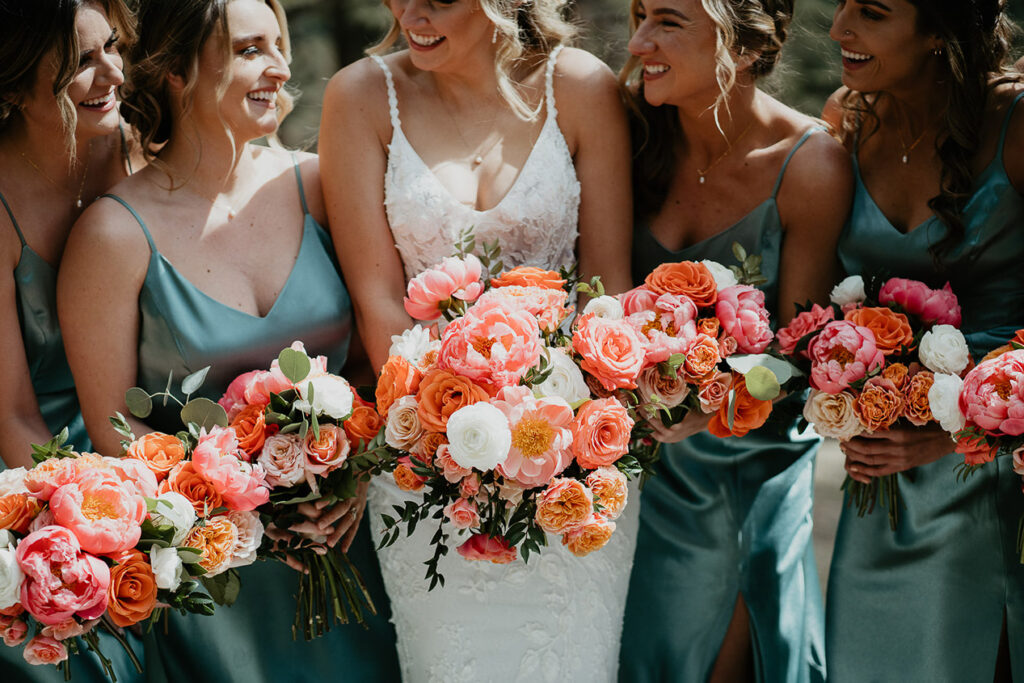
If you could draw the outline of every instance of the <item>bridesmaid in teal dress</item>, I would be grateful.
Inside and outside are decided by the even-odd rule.
[[[131,172],[114,92],[123,81],[119,44],[131,38],[131,16],[120,0],[100,2],[42,0],[30,3],[0,4],[0,147],[0,257],[5,265],[0,280],[0,373],[6,387],[0,398],[0,467],[32,467],[30,443],[40,444],[67,427],[70,446],[80,451],[90,448],[64,349],[56,308],[57,265],[71,226],[84,204]],[[63,676],[53,667],[28,665],[20,648],[0,647],[0,667],[4,681],[63,681]],[[100,630],[101,646],[122,681],[134,681],[138,675],[120,645]],[[98,660],[89,653],[71,659],[74,681],[106,681]]]
[[[962,328],[976,360],[1024,326],[1024,116],[1020,78],[1005,71],[1007,23],[998,0],[896,0],[883,9],[861,2],[839,3],[830,34],[843,51],[843,88],[831,99],[825,115],[842,127],[857,171],[853,210],[838,247],[846,272],[917,278],[938,287],[949,280],[963,310]],[[848,474],[859,480],[898,472],[904,505],[896,532],[890,530],[884,512],[860,518],[847,507],[840,520],[828,588],[827,643],[829,674],[833,681],[953,681],[1024,680],[1024,571],[1017,548],[1018,523],[1024,510],[1020,476],[1012,471],[1009,457],[988,463],[965,482],[957,481],[954,469],[964,458],[952,452],[949,437],[936,428],[895,430],[883,438],[858,438],[843,444]]]
[[[824,297],[835,273],[833,251],[849,206],[852,178],[842,147],[813,120],[782,105],[756,87],[757,79],[773,70],[792,14],[792,2],[716,0],[710,15],[697,0],[633,0],[631,60],[622,75],[635,96],[637,113],[634,183],[637,220],[634,236],[633,273],[638,284],[660,263],[708,259],[733,265],[732,243],[763,257],[764,293],[774,319],[784,323],[796,313],[792,302]],[[815,681],[824,680],[823,609],[811,542],[814,438],[802,438],[791,428],[799,396],[778,404],[768,425],[743,438],[717,439],[705,431],[708,415],[690,415],[679,426],[655,432],[663,443],[657,475],[646,483],[642,498],[641,523],[625,620],[619,678],[623,681]],[[728,52],[716,56],[716,41],[727,34],[736,37]],[[744,16],[739,25],[723,26],[724,16]],[[715,77],[725,70],[736,82]]]
[[[139,38],[125,96],[127,118],[138,130],[147,150],[163,145],[148,167],[115,187],[84,214],[69,242],[58,289],[69,359],[77,380],[87,426],[100,452],[117,452],[117,438],[105,423],[109,414],[122,410],[124,389],[136,384],[152,392],[162,390],[171,371],[177,378],[211,364],[212,368],[200,394],[217,399],[237,374],[268,365],[293,340],[303,340],[309,353],[328,355],[330,371],[342,372],[353,336],[351,305],[324,228],[317,158],[249,144],[254,139],[274,134],[291,104],[283,87],[288,79],[288,37],[282,9],[274,0],[145,0],[139,9]],[[361,508],[356,500],[341,503],[307,527],[341,541],[367,582],[379,615],[367,619],[367,627],[335,625],[326,636],[308,643],[291,637],[298,574],[281,563],[263,562],[241,570],[243,587],[239,601],[209,617],[171,615],[166,634],[160,626],[146,637],[147,681],[396,681],[397,661],[387,602],[367,531],[359,526]],[[176,429],[174,410],[156,410],[145,424],[132,420],[135,433]]]

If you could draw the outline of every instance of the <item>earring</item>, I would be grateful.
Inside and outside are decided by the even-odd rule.
[[[492,36],[491,44],[496,44],[498,39],[498,29],[496,25],[495,27]]]
[[[933,49],[932,54],[937,57],[941,56],[943,53],[943,48],[941,47],[935,47],[937,48]]]

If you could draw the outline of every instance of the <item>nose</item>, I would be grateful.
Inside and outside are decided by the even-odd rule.
[[[119,53],[115,52],[109,53],[104,52],[100,62],[100,66],[97,70],[96,81],[103,85],[118,87],[124,84],[123,61]]]
[[[633,56],[641,57],[650,54],[655,51],[656,47],[652,38],[644,23],[641,23],[629,41],[628,46],[629,51]]]
[[[831,39],[838,42],[850,34],[849,24],[844,4],[840,3],[836,8],[833,17],[832,24],[830,28],[829,35]]]
[[[409,29],[422,24],[426,21],[426,7],[428,0],[402,0],[394,2],[394,6],[400,10],[395,15],[402,29]]]
[[[290,68],[286,57],[279,49],[275,48],[269,52],[269,62],[265,72],[267,76],[281,82],[287,82],[290,78]]]

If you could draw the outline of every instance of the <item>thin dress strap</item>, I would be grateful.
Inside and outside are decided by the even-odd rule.
[[[553,82],[554,74],[557,58],[564,46],[560,44],[553,49],[550,54],[547,62],[545,78],[545,84],[546,102],[548,110],[548,118],[557,119],[557,110],[555,100]]]
[[[2,203],[20,240],[22,247],[26,247],[27,243],[13,213],[13,212],[4,196],[0,192],[0,203]]]
[[[788,166],[792,158],[797,151],[813,133],[826,130],[821,126],[814,126],[806,131],[801,137],[788,154],[783,164],[773,190],[771,198],[775,199],[780,189]]]
[[[1024,91],[1017,94],[1010,106],[1004,120],[1001,131],[997,149],[997,160],[1002,166],[1003,152],[1006,138],[1013,114],[1018,103],[1024,96]]]
[[[296,155],[292,152],[293,168],[296,176],[301,203],[304,215],[310,214],[305,195],[304,188],[299,163]]]
[[[389,68],[383,59],[378,55],[370,55],[371,59],[376,62],[383,71],[385,75],[387,88],[390,118],[392,126],[396,129],[401,129],[399,114],[398,103],[396,91],[392,74]]]
[[[139,224],[153,253],[159,253],[151,236],[145,224],[137,212],[123,199],[113,194],[104,194],[99,197],[102,198],[109,198],[114,200],[119,203],[128,210]]]

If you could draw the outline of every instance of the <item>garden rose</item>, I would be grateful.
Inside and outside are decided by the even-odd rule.
[[[602,467],[595,470],[588,475],[585,481],[586,486],[591,490],[595,503],[601,507],[600,515],[607,520],[613,520],[619,517],[627,504],[628,496],[627,478],[620,471],[613,467]]]
[[[723,402],[727,399],[733,383],[733,374],[729,372],[720,372],[700,383],[698,390],[698,398],[701,410],[706,414],[716,413],[722,406]]]
[[[718,290],[714,277],[705,264],[686,261],[678,263],[666,263],[658,266],[645,280],[646,287],[657,294],[669,293],[689,297],[697,307],[702,308],[714,305],[717,300]]]
[[[572,425],[573,440],[571,448],[578,464],[585,469],[592,469],[613,464],[628,451],[629,439],[634,423],[623,406],[613,398],[591,400],[580,408]]]
[[[50,509],[54,516],[56,523],[72,531],[85,551],[96,554],[110,554],[129,549],[137,543],[141,535],[141,525],[147,514],[145,499],[118,480],[101,471],[88,471],[79,476],[78,480],[57,489],[50,501]]]
[[[919,353],[922,364],[930,370],[939,373],[958,375],[966,369],[970,362],[970,354],[964,335],[955,327],[948,325],[935,325],[932,329],[925,333],[921,339]]]
[[[517,556],[516,548],[512,546],[502,537],[490,537],[484,533],[478,533],[473,535],[465,542],[456,548],[457,553],[467,560],[487,561],[497,564],[507,564],[516,560]]]
[[[570,478],[556,478],[550,484],[536,499],[535,522],[548,533],[560,534],[578,528],[591,518],[594,501],[592,492],[580,481]]]
[[[698,380],[703,378],[715,371],[716,367],[721,360],[717,341],[713,338],[703,334],[699,334],[686,354],[685,362],[681,368],[686,376],[691,379]]]
[[[845,319],[861,327],[869,329],[873,334],[875,338],[876,347],[886,356],[898,353],[903,349],[912,347],[914,334],[906,315],[895,312],[886,307],[863,307],[849,311],[844,315]]]
[[[561,472],[573,461],[570,447],[573,437],[570,429],[574,418],[572,408],[564,400],[557,398],[536,399],[527,387],[509,387],[502,390],[492,405],[499,409],[506,417],[511,431],[511,445],[506,458],[498,467],[499,473],[528,487],[544,485]]]
[[[151,470],[158,481],[165,479],[170,470],[185,457],[185,448],[181,441],[175,436],[153,431],[132,442],[127,451],[127,456],[141,461]]]
[[[862,425],[869,433],[887,429],[903,414],[904,404],[904,397],[892,382],[882,377],[873,377],[866,382],[856,400],[854,408]]]
[[[449,257],[433,267],[416,276],[408,283],[406,296],[403,301],[406,312],[416,320],[429,321],[438,318],[453,298],[468,302],[474,302],[484,289],[481,280],[483,266],[476,256],[470,254],[463,258]]]
[[[303,445],[303,449],[306,456],[306,471],[321,476],[325,476],[343,466],[347,459],[350,451],[350,444],[343,429],[332,424],[320,424],[315,435],[313,429],[308,430]]]
[[[489,403],[477,403],[461,408],[452,414],[447,424],[448,446],[452,458],[460,467],[485,471],[493,469],[507,460],[512,441],[512,435],[506,418],[503,412]]]
[[[812,362],[810,381],[812,387],[830,393],[836,393],[847,388],[853,383],[880,369],[884,362],[884,354],[877,348],[872,331],[848,321],[836,321],[827,324],[808,346],[808,355]]]
[[[393,473],[394,480],[398,488],[403,491],[417,491],[423,488],[426,478],[419,475],[413,472],[411,460],[408,455],[398,459],[398,464]]]
[[[427,373],[422,380],[417,394],[419,419],[425,429],[438,432],[445,432],[449,418],[455,412],[462,408],[479,402],[488,400],[489,396],[485,390],[467,378],[457,375],[449,370],[438,368]]]
[[[567,282],[558,273],[530,266],[522,266],[506,271],[500,277],[491,279],[491,287],[498,288],[511,286],[536,287],[555,290],[561,290]]]
[[[435,432],[428,432],[416,443],[411,452],[420,460],[429,464],[433,462],[438,451],[442,445],[447,445],[448,441],[444,434]]]
[[[123,628],[137,623],[149,617],[156,605],[156,594],[157,588],[155,576],[146,556],[135,548],[117,553],[112,559],[117,563],[110,569],[110,583],[108,587],[108,608],[107,612],[114,624]]]
[[[201,557],[198,563],[207,572],[206,576],[215,576],[229,569],[233,550],[237,544],[238,530],[228,517],[222,515],[208,519],[205,525],[194,527],[185,540],[184,545],[201,551]]]
[[[265,531],[264,526],[260,519],[259,514],[255,512],[231,511],[226,515],[235,527],[237,532],[236,541],[231,551],[231,558],[229,562],[229,567],[234,568],[246,566],[254,563],[257,559],[257,552],[262,542]]]
[[[566,532],[563,537],[563,543],[576,557],[582,557],[603,547],[610,539],[616,527],[615,523],[607,520],[599,515],[592,515],[581,527]]]
[[[25,493],[17,493],[0,497],[0,529],[8,529],[20,534],[26,533],[32,520],[39,514],[41,508],[37,500]]]
[[[84,619],[92,619],[101,616],[107,608],[107,588],[110,582],[110,573],[106,564],[94,556],[82,552],[78,540],[70,530],[61,526],[47,526],[26,536],[16,547],[16,560],[25,577],[20,589],[20,603],[38,621],[47,625],[59,624],[74,616]]]
[[[718,412],[714,414],[708,425],[708,431],[712,434],[721,438],[732,436],[743,437],[751,430],[761,427],[766,421],[772,410],[772,402],[759,400],[751,396],[746,386],[745,379],[741,376],[735,376],[733,382],[733,427],[729,428],[729,401],[724,401]]]
[[[306,476],[306,457],[303,447],[303,442],[296,433],[289,434],[276,434],[267,438],[257,460],[257,464],[262,468],[265,473],[266,482],[273,488],[294,486],[303,480]]]
[[[910,368],[902,363],[890,363],[884,367],[881,376],[885,379],[890,380],[900,392],[904,390],[909,379],[910,375]]]
[[[928,399],[929,392],[934,382],[934,376],[932,372],[922,370],[913,375],[903,390],[904,396],[904,405],[903,416],[914,425],[922,426],[933,419]]]
[[[736,339],[739,351],[745,353],[760,353],[766,349],[773,339],[768,313],[764,306],[765,298],[762,291],[748,285],[735,285],[720,292],[715,307],[715,313],[725,333]]]
[[[811,309],[802,312],[793,318],[787,326],[779,330],[776,337],[779,343],[779,349],[783,354],[790,355],[794,354],[799,341],[806,336],[819,331],[828,323],[834,320],[835,316],[834,311],[831,307],[823,308],[814,303]],[[800,353],[806,357],[806,349]]]
[[[965,419],[959,408],[959,395],[964,383],[959,376],[947,374],[937,373],[934,377],[934,381],[928,392],[928,401],[933,417],[940,425],[944,431],[954,434],[964,428]]]
[[[573,349],[583,357],[581,365],[584,370],[594,376],[607,390],[612,391],[619,388],[636,388],[636,379],[644,365],[646,350],[644,340],[627,323],[598,317],[593,314],[585,314],[578,319],[576,329],[573,335]]]
[[[40,635],[32,638],[23,650],[23,655],[26,662],[32,665],[56,665],[68,659],[68,652],[66,647],[63,643],[52,638]]]
[[[855,409],[856,397],[848,391],[843,391],[833,394],[812,389],[803,410],[804,418],[814,426],[815,431],[823,437],[847,441],[861,434],[863,430]]]
[[[689,393],[690,387],[681,373],[677,373],[674,379],[661,373],[657,366],[651,366],[643,371],[638,379],[638,392],[642,400],[647,403],[653,403],[665,408],[672,408],[680,405]]]
[[[419,417],[419,405],[414,396],[403,396],[392,405],[387,418],[385,429],[385,443],[389,446],[398,450],[411,451],[424,436],[424,430]]]
[[[479,525],[480,521],[476,503],[469,501],[464,498],[460,498],[443,509],[444,515],[453,526],[458,529],[469,529]]]

